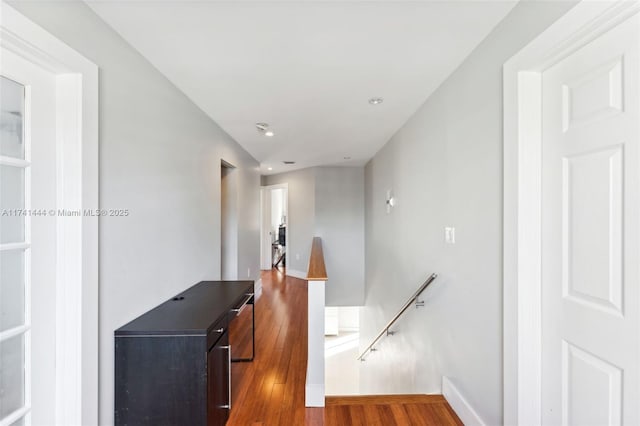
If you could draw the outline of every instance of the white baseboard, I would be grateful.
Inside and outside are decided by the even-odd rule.
[[[286,271],[286,275],[297,278],[305,280],[307,279],[307,273],[305,272],[295,270],[287,268]]]
[[[443,376],[442,381],[442,394],[463,423],[467,426],[485,426],[486,424],[452,382],[449,378]]]
[[[262,279],[260,278],[254,281],[254,299],[256,300],[261,296],[262,292]]]
[[[305,386],[305,407],[325,407],[325,386],[322,384],[308,384],[308,382]]]

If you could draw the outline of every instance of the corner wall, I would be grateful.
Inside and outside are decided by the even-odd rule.
[[[432,271],[440,276],[424,294],[425,308],[410,309],[399,322],[396,335],[383,341],[361,366],[361,392],[366,393],[440,393],[442,376],[450,377],[487,424],[502,424],[502,67],[503,63],[570,8],[574,2],[520,2],[367,165],[365,173],[366,213],[366,273],[365,306],[361,312],[361,350]],[[398,203],[388,215],[384,205],[386,191],[392,189]],[[456,244],[444,244],[444,227],[456,227]]]
[[[113,370],[113,332],[117,328],[200,280],[220,278],[220,199],[220,167],[222,158],[237,167],[238,209],[238,277],[246,280],[248,268],[252,279],[259,277],[259,193],[260,179],[257,162],[230,137],[105,23],[82,1],[71,0],[62,2],[9,2],[13,7],[98,65],[99,69],[100,183],[100,208],[129,209],[130,217],[101,217],[99,223],[99,283],[100,425],[113,424],[114,375]]]
[[[358,306],[364,303],[364,168],[344,167],[316,167],[315,204],[315,236],[321,237],[323,242],[323,251],[329,280],[326,285],[326,306]]]
[[[289,235],[289,268],[306,275],[309,259],[312,237],[317,236],[322,238],[326,266],[329,279],[326,286],[326,306],[361,306],[364,299],[364,169],[360,167],[317,167],[262,177],[262,185],[270,185],[288,183],[289,191],[288,231]]]

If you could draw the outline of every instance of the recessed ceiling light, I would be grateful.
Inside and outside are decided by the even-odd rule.
[[[268,167],[269,172],[270,171],[274,169],[272,167]]]
[[[372,105],[376,105],[381,104],[384,100],[383,98],[379,97],[370,98],[368,102]]]
[[[273,137],[274,136],[274,132],[270,130],[267,130],[264,132],[265,136],[269,137]]]

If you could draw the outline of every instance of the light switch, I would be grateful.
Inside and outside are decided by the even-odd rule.
[[[455,228],[453,227],[445,227],[445,242],[449,244],[455,244]]]

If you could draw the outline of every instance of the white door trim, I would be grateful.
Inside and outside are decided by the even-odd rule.
[[[638,1],[611,0],[594,2],[583,0],[519,52],[505,63],[503,68],[504,110],[504,235],[503,247],[504,373],[503,405],[504,409],[504,424],[541,425],[541,237],[541,190],[542,72],[560,60],[639,11],[640,5]]]
[[[266,209],[265,202],[267,191],[261,186],[260,193],[260,270],[268,270],[272,268],[271,261],[271,256],[267,256],[267,248],[265,243],[266,239],[264,234],[265,230],[266,215],[265,214]],[[269,255],[271,251],[271,248],[269,248]]]
[[[54,208],[80,212],[80,217],[57,217],[56,300],[56,403],[55,424],[98,424],[98,217],[83,215],[85,211],[96,211],[98,206],[98,69],[96,65],[3,2],[0,5],[0,45],[56,74],[56,120],[57,204]]]

